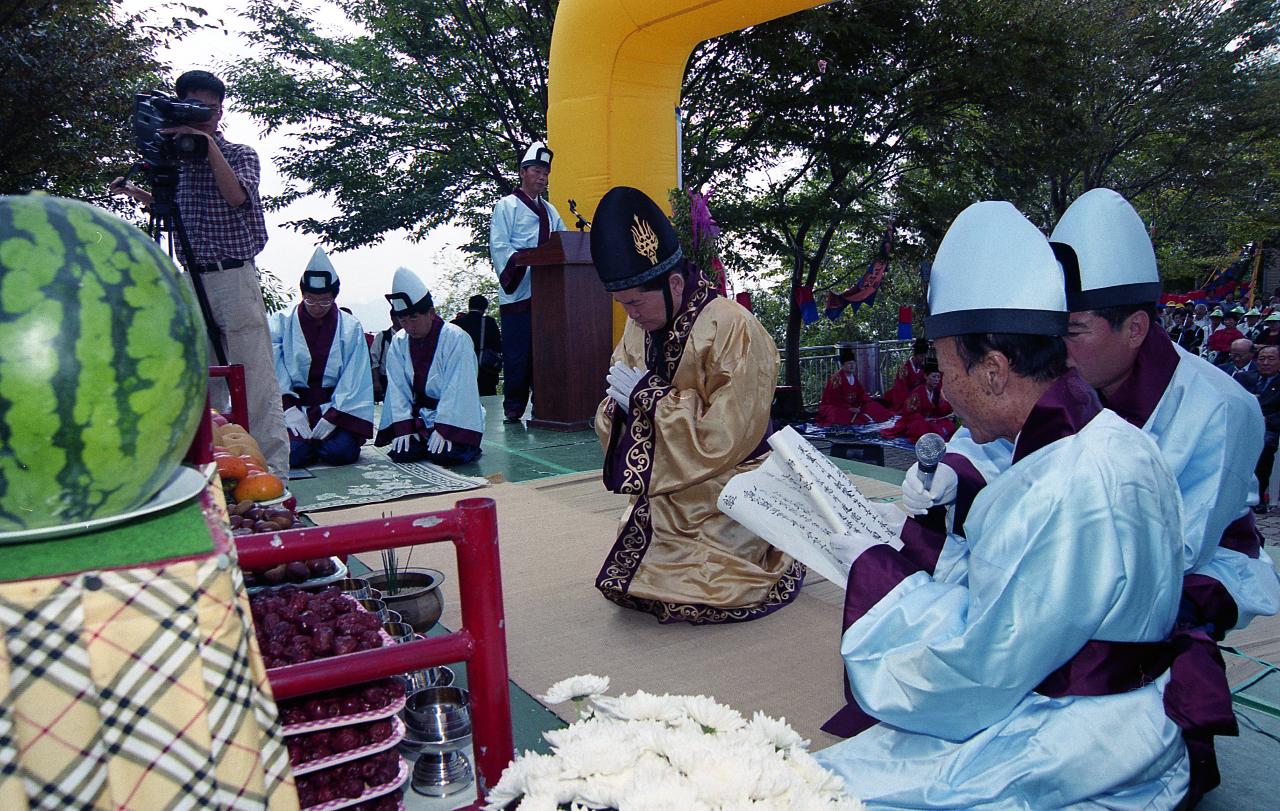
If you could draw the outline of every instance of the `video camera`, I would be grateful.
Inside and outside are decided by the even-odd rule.
[[[136,93],[133,117],[133,125],[137,146],[145,162],[153,166],[173,166],[179,158],[198,159],[207,156],[208,143],[206,138],[189,134],[162,134],[159,129],[206,122],[214,115],[212,109],[199,101],[177,99],[155,91]]]

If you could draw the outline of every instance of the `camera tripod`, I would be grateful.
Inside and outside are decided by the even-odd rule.
[[[174,234],[176,234],[182,262],[190,277],[212,347],[219,365],[227,365],[221,331],[213,318],[204,286],[196,267],[195,257],[181,219],[180,211],[176,201],[178,174],[176,165],[155,165],[139,163],[134,165],[124,177],[124,183],[137,168],[143,168],[151,184],[153,201],[151,205],[149,230],[152,237],[160,244],[162,232],[169,232],[168,255],[174,257]]]

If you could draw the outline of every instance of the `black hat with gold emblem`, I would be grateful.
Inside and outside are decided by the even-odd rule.
[[[620,186],[608,190],[596,209],[590,236],[591,255],[599,276],[606,290],[612,292],[635,288],[679,267],[683,257],[677,233],[665,214],[648,196],[635,188]]]

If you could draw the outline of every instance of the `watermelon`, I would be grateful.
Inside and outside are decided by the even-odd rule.
[[[17,532],[117,516],[138,509],[168,482],[190,445],[206,402],[207,370],[206,330],[191,289],[165,254],[140,230],[103,210],[78,201],[39,195],[0,197],[0,532]]]

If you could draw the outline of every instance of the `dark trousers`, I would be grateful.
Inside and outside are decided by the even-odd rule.
[[[417,436],[412,436],[408,450],[400,452],[390,450],[387,456],[395,463],[407,463],[425,461],[444,466],[450,466],[472,462],[482,454],[479,446],[464,445],[454,442],[448,451],[441,453],[430,453],[427,449],[427,441]]]
[[[1261,503],[1267,504],[1267,490],[1273,470],[1274,461],[1280,441],[1280,432],[1266,431],[1264,435],[1264,446],[1260,455],[1255,471],[1258,482]]]
[[[532,370],[531,343],[531,311],[526,311],[501,315],[503,356],[504,396],[504,416],[518,418],[524,414],[530,398]]]
[[[290,467],[295,468],[307,467],[318,462],[330,465],[345,465],[353,463],[358,459],[361,447],[366,440],[362,437],[342,428],[336,428],[324,440],[302,439],[290,435]]]

